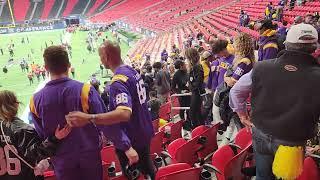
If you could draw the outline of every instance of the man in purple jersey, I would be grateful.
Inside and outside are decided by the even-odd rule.
[[[50,73],[51,81],[47,83],[45,87],[34,95],[31,99],[30,104],[30,109],[35,127],[39,135],[43,140],[55,134],[55,129],[58,125],[63,126],[66,124],[65,115],[72,111],[85,111],[93,114],[98,113],[102,113],[106,111],[103,103],[97,91],[89,85],[78,82],[73,80],[68,77],[68,71],[70,64],[67,52],[65,48],[61,46],[51,46],[46,49],[43,56],[46,70]],[[74,128],[67,138],[61,144],[56,154],[52,159],[54,170],[58,180],[73,180],[77,179],[88,180],[102,180],[102,168],[100,152],[99,134],[97,129],[94,124],[89,124],[81,128]]]
[[[147,105],[146,89],[143,81],[140,75],[132,68],[123,64],[121,57],[121,50],[118,44],[116,44],[110,41],[106,41],[99,49],[99,54],[102,62],[107,69],[111,69],[114,74],[110,87],[110,93],[109,112],[101,114],[87,114],[80,112],[72,112],[66,117],[70,126],[76,127],[83,126],[89,123],[100,125],[110,125],[115,123],[119,124],[104,127],[103,131],[107,138],[111,140],[115,145],[117,154],[121,164],[122,170],[126,176],[129,176],[126,171],[126,166],[131,165],[136,166],[143,174],[149,176],[154,180],[154,170],[150,156],[150,142],[154,134],[151,117]]]
[[[219,57],[219,59],[212,62],[211,65],[208,81],[208,85],[207,86],[212,92],[212,93],[216,94],[216,90],[218,86],[224,82],[224,76],[228,68],[232,66],[233,61],[235,57],[230,53],[227,51],[228,41],[224,40],[216,40],[212,45],[212,53]],[[221,121],[221,119],[219,111],[219,107],[213,103],[212,111],[214,123],[215,121],[216,123]]]
[[[224,76],[228,68],[232,66],[233,61],[235,57],[230,53],[227,51],[228,41],[224,40],[216,40],[212,45],[212,53],[218,57],[219,57],[219,59],[215,61],[212,62],[211,65],[208,81],[208,88],[212,90],[212,92],[215,92],[216,88],[223,82],[224,82]]]

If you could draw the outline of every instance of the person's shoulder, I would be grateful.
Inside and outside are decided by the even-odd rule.
[[[14,133],[18,133],[22,131],[27,131],[31,133],[33,133],[35,130],[31,125],[27,124],[20,119],[19,118],[15,118],[10,124],[11,131],[12,130]]]

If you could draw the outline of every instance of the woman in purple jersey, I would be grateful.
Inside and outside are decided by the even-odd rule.
[[[43,179],[43,177],[35,175],[33,167],[42,160],[54,155],[61,140],[67,136],[71,132],[71,128],[68,125],[61,130],[58,125],[54,136],[50,137],[43,141],[39,138],[37,133],[33,127],[25,123],[16,116],[19,108],[19,103],[14,93],[10,91],[5,90],[0,92],[0,162],[0,180],[30,180]]]

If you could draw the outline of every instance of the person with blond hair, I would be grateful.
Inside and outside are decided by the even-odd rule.
[[[68,125],[61,129],[59,125],[55,129],[54,135],[47,138],[43,141],[38,135],[33,127],[25,123],[17,117],[19,106],[19,102],[15,94],[10,91],[4,90],[0,92],[0,168],[0,180],[28,180],[43,179],[43,177],[37,176],[42,174],[36,173],[36,170],[40,170],[37,164],[42,160],[54,155],[58,149],[59,145],[63,140],[71,132],[71,128]]]
[[[236,113],[233,112],[229,105],[229,94],[230,90],[239,79],[245,74],[249,72],[253,67],[254,62],[255,64],[254,48],[252,39],[249,34],[241,33],[235,37],[234,42],[235,51],[236,57],[233,62],[233,65],[227,71],[224,78],[225,86],[224,90],[227,92],[221,99],[219,107],[220,107],[220,112],[221,118],[224,123],[224,128],[229,124],[228,130],[226,136],[227,140],[230,140],[233,133],[235,127],[239,130],[243,127]]]

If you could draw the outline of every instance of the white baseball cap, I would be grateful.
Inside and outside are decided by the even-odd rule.
[[[310,43],[314,43],[318,42],[318,33],[317,31],[312,25],[301,23],[302,24],[292,25],[290,28],[287,34],[286,41],[284,42],[295,43],[301,43],[305,44]]]

